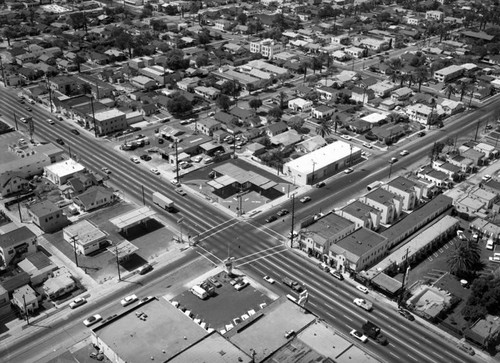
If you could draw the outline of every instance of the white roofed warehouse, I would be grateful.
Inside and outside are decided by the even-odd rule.
[[[361,149],[348,143],[341,141],[337,141],[301,157],[284,164],[283,172],[294,179],[294,183],[300,185],[310,185],[327,178],[355,164],[361,157]]]

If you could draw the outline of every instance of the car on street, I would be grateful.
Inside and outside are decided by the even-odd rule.
[[[150,161],[152,159],[151,156],[150,156],[146,154],[143,155],[142,156],[141,154],[140,159],[146,161]]]
[[[339,272],[333,269],[331,269],[330,272],[331,275],[341,281],[345,280],[344,279],[343,275]]]
[[[275,280],[269,276],[268,275],[264,275],[266,276],[263,276],[263,279],[267,282],[271,284],[274,284],[275,282]]]
[[[175,178],[171,180],[170,179],[171,184],[175,186],[179,186],[182,184]]]
[[[318,266],[321,270],[326,272],[328,273],[330,272],[330,268],[329,267],[326,263],[322,262],[321,261],[318,265]]]
[[[139,304],[142,303],[144,303],[153,299],[155,299],[155,297],[153,296],[148,296],[144,297],[139,300]]]
[[[238,291],[242,290],[244,288],[249,285],[249,282],[247,280],[243,280],[234,285],[234,288]]]
[[[64,145],[64,141],[60,138],[56,138],[55,142],[56,140],[56,144],[57,143],[60,145]]]
[[[311,198],[308,196],[306,196],[300,199],[301,204],[302,203],[305,203],[311,201]]]
[[[188,195],[187,194],[184,189],[180,188],[176,188],[175,191],[177,193],[181,195],[182,196]]]
[[[134,163],[138,164],[140,163],[140,159],[136,157],[131,157],[130,160]]]
[[[457,346],[457,348],[467,353],[472,356],[475,355],[475,352],[473,348],[467,344],[460,342]]]
[[[75,299],[69,304],[69,307],[72,309],[74,309],[85,304],[87,301],[86,299],[82,297],[79,297]]]
[[[281,210],[277,212],[277,215],[281,217],[282,216],[284,216],[290,213],[289,212],[287,209],[281,209]]]
[[[423,137],[427,134],[423,131],[422,131],[417,134],[419,137]]]
[[[353,301],[354,304],[368,311],[371,311],[373,307],[373,304],[370,302],[364,299],[359,298],[355,298]]]
[[[277,216],[271,215],[273,216],[271,216],[266,219],[266,223],[270,223],[275,221],[277,220]]]
[[[28,121],[28,119],[24,117],[21,117],[20,120],[22,123],[27,123]]]
[[[366,294],[368,294],[369,290],[368,288],[362,285],[357,285],[356,288],[357,289],[362,292]]]
[[[492,179],[491,175],[486,174],[482,177],[482,181],[485,182],[487,182]]]
[[[344,170],[345,175],[346,174],[349,174],[353,172],[354,170],[352,168],[348,168]]]
[[[372,145],[368,143],[363,143],[362,145],[367,148],[370,149],[372,148]]]
[[[102,167],[101,170],[106,174],[111,174],[111,171],[106,167]]]
[[[80,135],[80,132],[76,129],[71,129],[71,132],[75,135]]]
[[[148,264],[146,264],[142,266],[137,270],[139,275],[143,275],[153,270],[153,269],[152,265]]]
[[[321,188],[325,186],[326,184],[326,183],[322,181],[322,182],[317,183],[315,186],[317,188]]]
[[[120,301],[122,302],[120,302],[123,307],[127,306],[134,302],[138,300],[138,297],[134,294],[127,296]]]
[[[47,122],[51,125],[54,125],[55,124],[54,120],[53,120],[49,118],[48,120],[47,118]]]
[[[392,157],[389,161],[389,163],[393,164],[394,163],[398,161],[398,159],[394,157]]]
[[[96,315],[93,315],[83,321],[84,325],[88,327],[102,320],[102,316],[98,314],[94,314]]]
[[[32,111],[31,107],[28,106],[24,108],[26,109],[26,110],[30,112],[32,112]]]
[[[354,337],[364,343],[366,343],[368,339],[367,337],[360,332],[354,329],[355,330],[350,331],[350,335]]]
[[[400,153],[401,156],[405,156],[409,154],[409,151],[407,150],[402,150]]]
[[[153,174],[158,175],[160,175],[160,171],[156,168],[151,168],[150,170]]]
[[[415,319],[413,315],[408,311],[404,309],[400,308],[401,309],[398,309],[399,314],[404,317],[410,321],[414,321]]]
[[[352,138],[348,135],[343,135],[340,137],[346,140],[351,140]]]

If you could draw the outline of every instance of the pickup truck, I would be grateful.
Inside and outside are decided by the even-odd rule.
[[[295,281],[287,277],[284,277],[282,280],[283,284],[287,285],[288,286],[293,290],[299,293],[303,291],[304,290],[302,286]]]
[[[373,307],[373,304],[365,299],[357,298],[353,300],[353,302],[354,304],[368,311],[371,311]]]
[[[381,330],[378,326],[371,322],[369,321],[365,321],[367,322],[363,324],[362,329],[363,333],[367,336],[371,338],[376,340],[379,344],[383,345],[387,345],[388,341],[386,337],[382,334],[381,335]]]

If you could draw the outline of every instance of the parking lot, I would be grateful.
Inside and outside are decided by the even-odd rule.
[[[187,290],[171,299],[180,303],[179,308],[191,311],[194,318],[199,318],[209,326],[219,331],[225,328],[226,324],[231,324],[235,325],[242,320],[242,317],[250,311],[258,312],[264,306],[272,302],[272,299],[259,289],[256,288],[252,283],[238,292],[230,283],[231,279],[226,272],[220,272],[214,276],[223,286],[215,288],[215,296],[202,300]]]

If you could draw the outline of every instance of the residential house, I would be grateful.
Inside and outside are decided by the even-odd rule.
[[[302,98],[294,98],[296,99],[289,100],[288,103],[288,108],[293,110],[297,112],[307,112],[311,110],[313,105],[313,102]]]
[[[30,277],[30,282],[32,286],[36,286],[41,284],[59,267],[51,261],[47,255],[40,251],[27,256],[17,264],[18,268],[27,273]]]
[[[391,95],[391,98],[394,102],[401,103],[408,100],[413,94],[413,90],[411,88],[407,87],[403,87],[393,91]]]
[[[37,226],[43,231],[47,233],[55,232],[61,229],[70,223],[67,218],[62,209],[49,200],[45,200],[34,204],[29,207],[28,213],[33,223]]]
[[[12,295],[11,303],[17,307],[23,314],[31,314],[38,310],[39,306],[39,299],[37,294],[34,289],[28,285],[24,285],[16,289],[15,289]]]
[[[54,300],[59,298],[69,293],[77,288],[76,282],[73,278],[70,272],[65,268],[61,268],[61,269],[54,271],[53,275],[43,284],[42,288],[45,294],[49,299]]]
[[[402,206],[403,210],[409,211],[414,209],[418,205],[419,201],[423,198],[423,189],[420,185],[409,179],[401,176],[399,176],[387,183],[382,185],[381,187],[389,192],[398,196],[402,198]]]
[[[190,78],[185,78],[177,82],[177,86],[180,90],[193,93],[195,89],[198,85],[200,80],[198,77],[194,77]]]
[[[298,241],[300,249],[324,261],[326,261],[328,257],[330,246],[350,234],[354,232],[356,228],[355,223],[339,215],[332,213],[330,213],[316,220],[312,219],[306,222],[306,225],[300,229]]]
[[[149,90],[157,86],[157,82],[154,80],[148,77],[141,75],[130,78],[130,82],[131,84],[139,89]]]
[[[436,186],[442,188],[448,188],[453,184],[449,177],[447,173],[430,168],[430,169],[423,168],[417,171],[417,176],[423,179],[432,182]]]
[[[382,212],[378,209],[368,205],[358,200],[355,200],[342,208],[336,211],[335,213],[355,223],[355,228],[358,229],[362,227],[375,231],[379,229],[380,225],[381,217]]]
[[[401,216],[403,204],[403,198],[388,191],[381,188],[373,190],[364,196],[360,198],[360,201],[381,211],[381,223],[386,224],[390,224],[394,222]]]
[[[319,149],[327,145],[327,143],[321,135],[316,135],[303,141],[297,144],[296,143],[295,149],[299,152],[306,154]]]
[[[288,126],[284,122],[280,121],[272,124],[266,127],[266,131],[265,132],[267,136],[271,138],[272,137],[282,133],[288,130]]]
[[[434,160],[432,164],[433,169],[446,173],[451,180],[452,180],[460,174],[461,170],[461,168],[448,162],[440,160]]]
[[[231,23],[230,21],[223,19],[216,19],[214,23],[214,28],[220,31],[228,31],[226,30],[230,27]]]
[[[465,338],[481,347],[481,348],[486,349],[497,346],[500,342],[500,319],[498,319],[498,316],[494,315],[487,314],[485,317],[474,322],[470,328],[465,329],[464,334]]]
[[[330,117],[335,113],[335,109],[327,106],[325,105],[317,105],[319,106],[314,106],[311,113],[314,118],[319,119],[326,119]]]
[[[37,237],[30,229],[25,226],[18,228],[0,235],[0,258],[1,256],[0,266],[3,270],[12,263],[16,262],[27,256],[36,253],[38,244]]]
[[[375,84],[368,87],[369,89],[373,90],[375,96],[378,97],[383,98],[388,97],[390,93],[400,87],[396,84],[386,80],[386,81],[379,82]]]
[[[300,136],[297,131],[292,129],[279,134],[269,138],[272,145],[279,146],[283,149],[284,148],[294,145],[302,140],[301,134]]]
[[[221,129],[223,125],[219,122],[213,119],[209,118],[206,119],[203,119],[198,121],[196,126],[199,131],[204,134],[208,136],[212,136],[214,132]]]
[[[351,92],[351,99],[357,102],[359,102],[363,103],[367,102],[375,97],[374,94],[373,90],[370,89],[365,87],[361,87],[355,86],[350,90]]]
[[[442,11],[434,10],[430,10],[425,12],[425,19],[428,20],[442,21],[444,17],[444,13]]]
[[[395,142],[405,135],[406,135],[406,131],[405,127],[399,124],[390,124],[380,127],[372,127],[372,133],[377,136],[378,140],[386,144],[390,144]]]
[[[235,107],[234,107],[230,110],[230,114],[236,117],[240,123],[244,123],[248,121],[254,117],[255,116],[255,112],[254,110],[244,109],[237,106]]]
[[[484,165],[486,158],[486,156],[484,152],[476,150],[471,147],[468,147],[464,145],[459,147],[459,149],[460,155],[473,161],[475,167]]]
[[[321,87],[316,90],[320,98],[320,99],[329,101],[335,98],[339,91],[331,87]]]
[[[347,47],[349,48],[345,48],[344,51],[347,55],[353,58],[362,58],[366,53],[366,49],[361,48],[357,47]]]
[[[428,125],[431,118],[431,114],[433,113],[433,108],[423,104],[418,103],[416,104],[406,106],[404,110],[409,119],[413,121],[416,121],[426,126]]]
[[[227,126],[235,123],[238,122],[238,118],[237,117],[222,111],[219,111],[218,113],[217,111],[213,117],[216,121],[218,121]]]
[[[198,86],[194,88],[194,93],[208,100],[214,100],[219,96],[220,92],[219,90],[213,87]]]
[[[88,212],[110,204],[114,202],[117,198],[115,194],[113,189],[100,185],[91,187],[84,192],[73,198],[73,202],[84,212]]]
[[[22,173],[18,172],[7,171],[4,173],[0,174],[0,193],[2,197],[9,196],[9,195],[28,190],[29,186],[28,180],[24,177]]]

